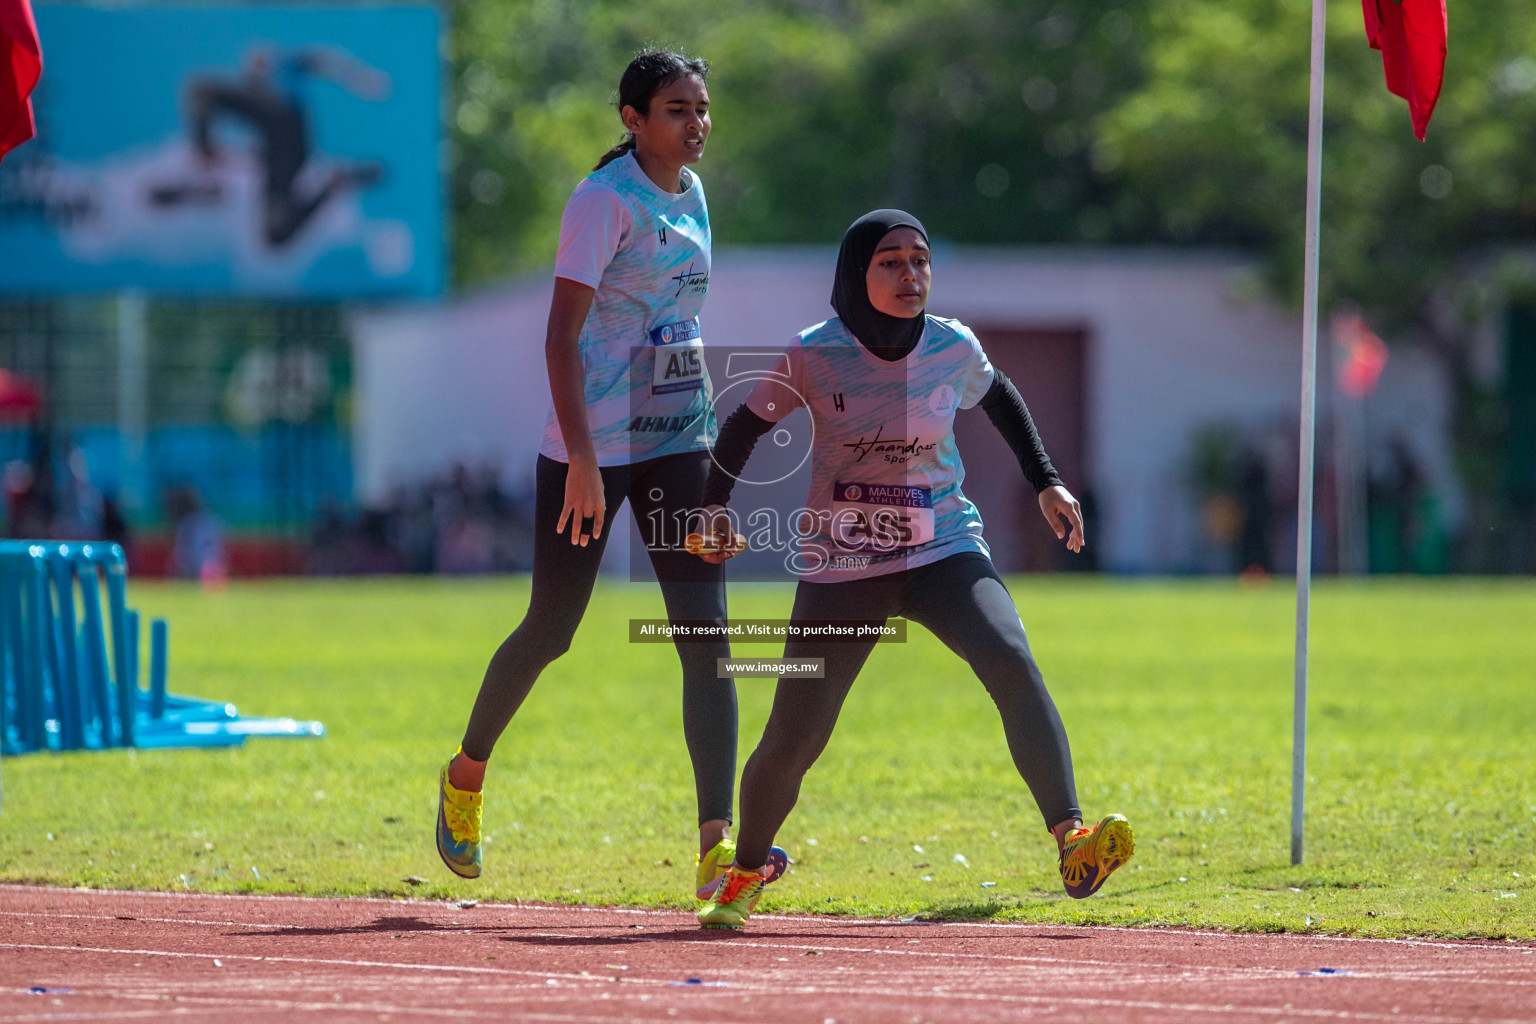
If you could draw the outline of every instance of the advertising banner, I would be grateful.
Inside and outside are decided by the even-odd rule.
[[[37,5],[35,13],[45,56],[45,71],[34,98],[39,136],[12,154],[0,169],[0,294],[75,294],[137,288],[153,293],[332,298],[440,294],[445,276],[439,11],[432,7],[206,6],[102,7]]]

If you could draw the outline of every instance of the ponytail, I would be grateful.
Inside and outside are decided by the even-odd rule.
[[[685,77],[692,76],[704,81],[708,74],[708,63],[701,58],[691,58],[675,51],[660,49],[644,49],[634,57],[621,77],[618,92],[617,105],[621,113],[625,106],[634,107],[641,115],[648,115],[650,101],[656,92]],[[635,150],[636,143],[633,134],[626,131],[623,139],[599,159],[594,171]]]
[[[615,160],[620,158],[633,151],[637,145],[632,133],[626,132],[621,142],[605,153],[600,159],[593,170],[599,170]]]

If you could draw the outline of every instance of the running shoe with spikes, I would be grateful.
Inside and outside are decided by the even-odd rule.
[[[763,891],[766,881],[758,871],[748,871],[732,867],[723,878],[711,899],[697,915],[700,924],[707,929],[739,929],[743,928]]]
[[[1134,833],[1126,818],[1118,814],[1112,814],[1103,818],[1091,828],[1075,829],[1067,834],[1060,858],[1060,871],[1066,893],[1074,899],[1084,899],[1097,892],[1109,875],[1129,860],[1135,849]]]
[[[481,832],[482,793],[456,789],[449,780],[450,759],[440,770],[439,806],[436,824],[436,845],[442,860],[449,869],[462,878],[479,878],[482,866]]]
[[[696,857],[696,897],[700,900],[709,900],[727,873],[734,860],[736,848],[733,839],[724,838],[706,853]],[[784,874],[788,865],[788,856],[786,851],[774,845],[770,850],[764,873],[764,884],[772,883]]]

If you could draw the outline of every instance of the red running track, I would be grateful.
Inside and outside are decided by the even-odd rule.
[[[1022,924],[952,924],[761,914],[744,933],[704,932],[687,913],[534,905],[113,892],[0,885],[0,1024],[143,1020],[330,1022],[477,1019],[543,1022],[807,1022],[1120,1021],[1399,1022],[1422,1024],[1536,1021],[1536,944],[1376,940]]]

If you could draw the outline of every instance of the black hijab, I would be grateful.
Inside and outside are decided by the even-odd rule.
[[[878,243],[888,232],[898,227],[912,227],[927,240],[926,230],[918,219],[900,210],[882,209],[866,214],[854,222],[846,232],[839,251],[831,303],[838,316],[853,336],[880,358],[894,361],[903,357],[915,347],[920,339],[926,320],[924,312],[912,318],[895,317],[876,310],[869,300],[866,276]]]

